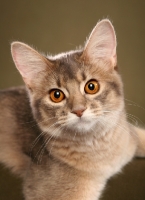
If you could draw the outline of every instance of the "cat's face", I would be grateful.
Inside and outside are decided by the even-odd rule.
[[[32,92],[32,105],[36,118],[40,124],[42,130],[51,132],[54,134],[58,134],[61,132],[66,132],[70,131],[76,132],[80,132],[80,134],[102,129],[108,125],[110,121],[114,122],[117,116],[119,111],[122,110],[123,103],[122,102],[122,85],[118,73],[114,70],[110,70],[106,71],[99,67],[89,64],[87,65],[83,63],[78,62],[75,58],[76,56],[79,57],[77,53],[74,53],[55,61],[53,73],[45,73],[45,78],[43,77],[42,81],[39,85],[38,90],[37,89]]]
[[[91,133],[105,134],[113,125],[118,117],[124,106],[123,102],[122,83],[119,75],[115,68],[116,64],[116,47],[116,40],[114,30],[112,26],[108,20],[100,22],[93,31],[83,51],[76,51],[59,55],[55,57],[47,59],[26,45],[21,43],[14,43],[12,50],[13,57],[17,67],[22,75],[29,89],[31,104],[34,115],[39,124],[43,132],[48,132],[54,136],[62,136],[67,137],[68,135],[74,137],[75,134],[80,135]],[[102,37],[104,30],[106,35]]]

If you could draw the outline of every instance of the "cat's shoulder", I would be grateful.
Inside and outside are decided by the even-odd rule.
[[[19,101],[17,102],[26,101],[24,102],[28,101],[28,96],[27,91],[25,86],[19,86],[17,87],[13,87],[6,89],[4,89],[0,90],[0,102],[3,103],[1,102],[5,103],[4,102],[8,103],[9,101],[9,103],[15,101],[15,102]]]
[[[18,96],[27,96],[27,94],[26,87],[24,86],[19,86],[15,87],[11,87],[6,89],[1,89],[0,92],[0,98],[4,98],[9,96],[13,97]]]
[[[21,110],[29,110],[29,99],[26,88],[24,87],[26,86],[19,86],[17,87],[13,87],[6,89],[4,89],[0,90],[0,110],[4,111],[5,109],[10,110],[8,109],[12,110],[15,110],[15,112]]]

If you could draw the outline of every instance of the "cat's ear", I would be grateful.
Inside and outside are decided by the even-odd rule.
[[[90,62],[97,63],[97,61],[101,59],[105,61],[109,61],[113,67],[115,67],[117,63],[116,48],[117,44],[116,43],[116,37],[115,32],[113,26],[109,20],[107,19],[103,19],[105,20],[100,21],[94,28],[87,41],[85,46],[83,54],[84,58],[88,59],[89,61]]]
[[[45,72],[49,65],[51,65],[51,64],[45,57],[40,54],[35,50],[29,46],[23,43],[19,42],[13,42],[11,45],[11,51],[14,62],[17,68],[22,76],[25,83],[30,87],[36,82],[39,81],[40,76]]]

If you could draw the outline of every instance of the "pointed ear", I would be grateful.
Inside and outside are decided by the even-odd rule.
[[[90,63],[91,62],[96,63],[97,61],[101,59],[105,61],[111,61],[111,64],[113,67],[116,66],[117,62],[116,49],[117,44],[116,43],[116,37],[115,32],[113,26],[109,20],[107,19],[100,21],[94,28],[87,41],[85,47],[83,54],[84,58],[88,59]]]
[[[29,46],[23,43],[19,42],[13,42],[11,45],[11,51],[14,62],[16,66],[23,78],[25,83],[30,87],[35,83],[33,82],[38,82],[41,75],[43,74],[50,64],[48,60],[43,56]]]

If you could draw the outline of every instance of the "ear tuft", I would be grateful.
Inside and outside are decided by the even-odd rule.
[[[113,67],[116,66],[117,62],[116,49],[117,44],[116,43],[116,37],[115,32],[113,26],[109,20],[107,19],[101,21],[95,26],[86,43],[83,55],[89,59],[89,62],[97,63],[96,62],[101,59],[107,61],[105,60],[111,61],[111,63]]]

